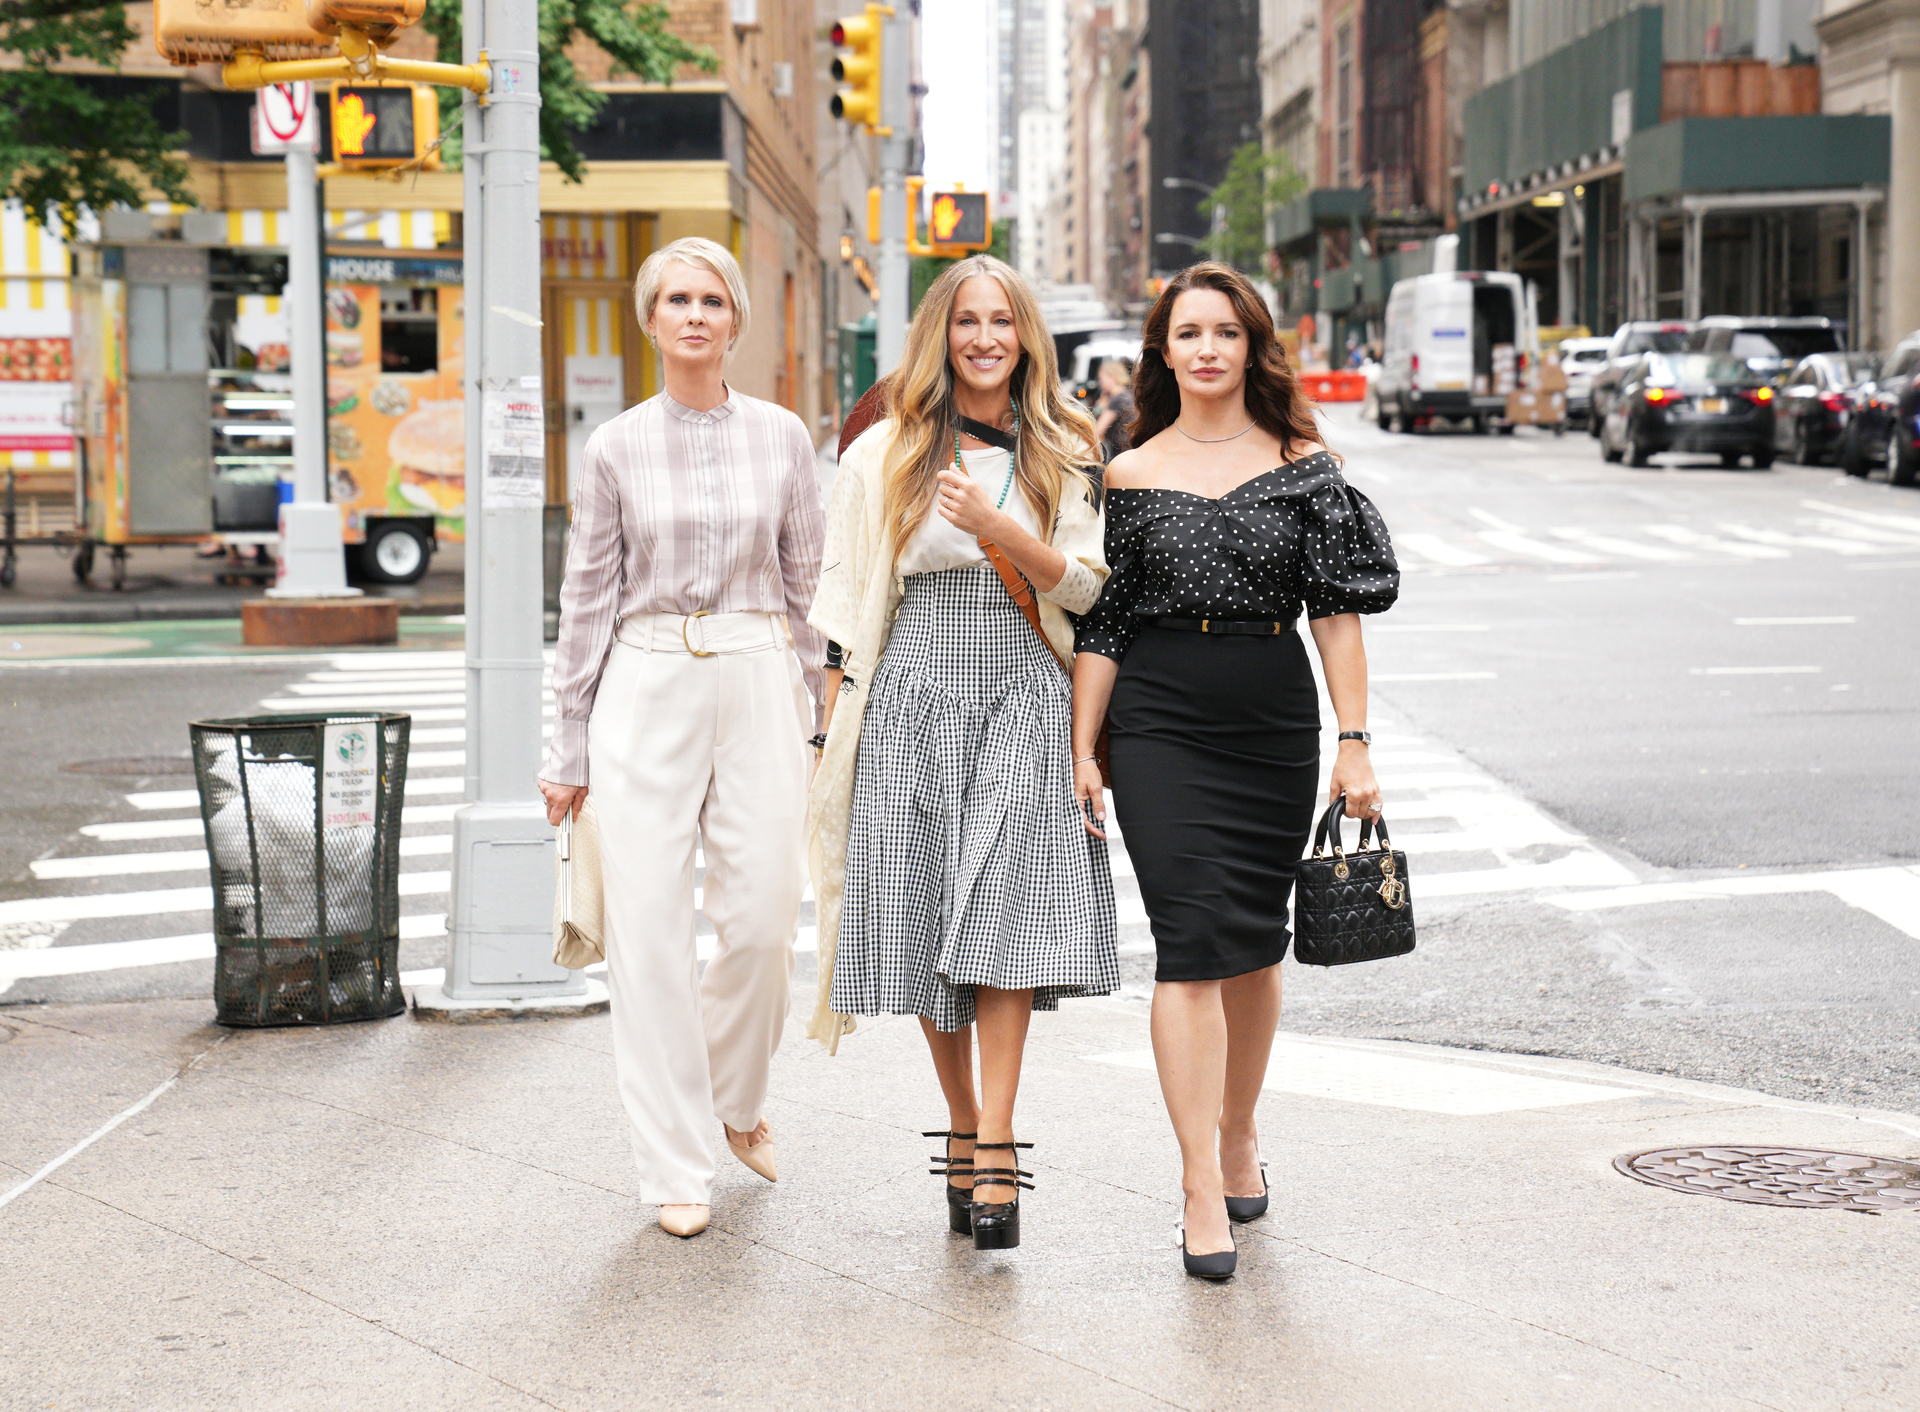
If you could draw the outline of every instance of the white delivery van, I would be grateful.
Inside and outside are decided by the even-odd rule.
[[[1490,424],[1510,431],[1505,421],[1506,393],[1522,386],[1539,359],[1537,316],[1532,294],[1519,274],[1492,271],[1427,274],[1395,282],[1387,301],[1383,352],[1376,387],[1379,426],[1413,431],[1437,418],[1471,420],[1476,431],[1484,432]]]

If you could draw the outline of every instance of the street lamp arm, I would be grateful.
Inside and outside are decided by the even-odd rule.
[[[1170,232],[1163,232],[1155,235],[1155,242],[1178,243],[1197,248],[1207,243],[1200,239]]]
[[[1190,179],[1173,177],[1162,177],[1162,186],[1167,189],[1175,189],[1181,187],[1187,187],[1211,195],[1216,187]]]

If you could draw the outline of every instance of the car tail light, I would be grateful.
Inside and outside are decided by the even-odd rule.
[[[1757,388],[1749,389],[1742,394],[1757,405],[1765,405],[1773,401],[1774,393],[1771,387],[1762,386]]]
[[[1647,389],[1644,394],[1645,399],[1649,404],[1657,406],[1666,404],[1677,400],[1676,394],[1667,389],[1655,387]]]
[[[1411,354],[1410,379],[1411,385],[1414,389],[1418,390],[1420,360],[1418,354]]]
[[[1835,391],[1829,391],[1819,395],[1818,401],[1827,410],[1833,412],[1842,412],[1852,410],[1853,400],[1847,393]]]

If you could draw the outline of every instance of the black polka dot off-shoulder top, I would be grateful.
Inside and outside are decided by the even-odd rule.
[[[1309,618],[1386,611],[1398,598],[1399,574],[1386,527],[1373,502],[1345,482],[1337,460],[1324,450],[1260,475],[1216,499],[1178,490],[1150,488],[1110,488],[1106,494],[1105,554],[1113,570],[1096,605],[1079,622],[1075,648],[1121,660],[1144,619],[1159,617],[1286,620],[1297,616],[1303,604]]]

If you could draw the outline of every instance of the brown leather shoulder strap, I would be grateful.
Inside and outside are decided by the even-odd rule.
[[[985,538],[979,538],[979,543],[988,561],[993,567],[1025,619],[1064,671],[1071,673],[1065,661],[1047,637],[1039,619],[1036,599],[1031,585],[999,547]]]

